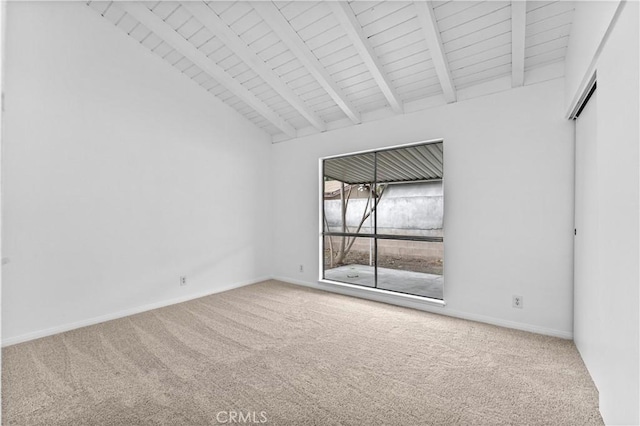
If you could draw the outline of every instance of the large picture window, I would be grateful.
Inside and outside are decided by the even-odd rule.
[[[443,223],[444,204],[443,183],[443,141],[435,141],[400,147],[322,159],[323,190],[322,199],[322,280],[344,283],[443,300],[443,274],[444,246]]]

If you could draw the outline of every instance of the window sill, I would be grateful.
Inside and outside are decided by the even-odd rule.
[[[446,306],[446,302],[443,300],[435,299],[424,296],[420,296],[407,294],[363,286],[344,283],[320,278],[317,282],[324,284],[356,290],[364,295],[368,295],[388,296],[397,300],[407,300],[424,303],[429,305],[442,307]]]

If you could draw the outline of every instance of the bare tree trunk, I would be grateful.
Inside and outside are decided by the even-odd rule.
[[[379,194],[378,194],[372,193],[371,197],[373,200],[375,194],[375,199],[372,203],[372,207],[368,212],[366,206],[362,218],[355,233],[359,233],[364,223],[377,208],[378,205],[387,186],[387,185],[382,186]],[[341,239],[341,243],[339,251],[336,257],[335,264],[339,265],[342,263],[354,244],[357,237],[349,239],[344,236]],[[351,187],[349,190],[347,197],[345,197],[344,190],[344,183],[341,189],[342,217],[342,232],[347,232],[348,229],[346,225],[346,211],[351,192]],[[371,188],[371,192],[376,189]],[[369,201],[368,200],[367,205],[368,207]]]
[[[363,211],[363,216],[361,220],[360,224],[357,229],[356,233],[360,233],[359,232],[367,216],[367,211],[369,207],[370,202],[372,198],[372,190],[370,187],[369,194],[369,195],[367,199],[367,202]],[[352,237],[351,241],[347,236],[347,247],[349,247],[354,244],[353,243],[357,237]],[[348,254],[349,249],[345,250]]]
[[[333,261],[334,255],[332,238],[331,236],[327,236],[329,244],[330,258],[330,268],[333,268],[334,263]],[[326,215],[324,215],[324,221],[326,226],[327,232],[330,232],[328,221],[326,217]]]
[[[340,187],[340,218],[342,222],[342,233],[347,232],[347,204],[348,200],[345,196],[344,191],[344,182],[341,182]],[[338,251],[338,255],[336,257],[336,265],[339,265],[344,259],[344,251],[347,241],[346,237],[343,235],[340,239],[340,251]],[[351,196],[351,190],[349,190],[349,196]]]
[[[373,211],[376,211],[378,205],[387,186],[386,185],[381,188],[380,194],[377,194],[371,210],[367,213],[365,209],[366,214],[365,214],[360,222],[358,227],[355,233],[359,233],[366,219],[370,216]],[[349,252],[355,241],[355,236],[347,246],[343,258]]]

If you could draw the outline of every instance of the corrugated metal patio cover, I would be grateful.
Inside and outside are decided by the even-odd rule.
[[[377,154],[377,183],[384,183],[443,179],[443,144],[440,142],[382,151],[375,153],[366,153],[324,160],[324,173],[328,178],[351,184],[370,183],[374,181],[375,158]]]

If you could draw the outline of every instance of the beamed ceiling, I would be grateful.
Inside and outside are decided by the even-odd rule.
[[[87,5],[162,59],[213,96],[217,97],[269,134],[274,142],[414,111],[562,76],[573,13],[573,3],[564,1],[355,1],[347,2],[329,1],[253,2],[243,1],[127,2],[89,1]]]

